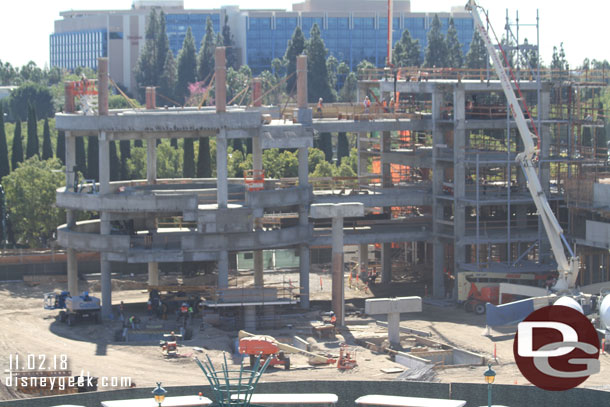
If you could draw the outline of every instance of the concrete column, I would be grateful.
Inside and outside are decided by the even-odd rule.
[[[225,129],[220,129],[220,130],[216,139],[216,154],[217,176],[217,202],[219,208],[227,208],[228,200],[228,180],[227,157],[227,141]]]
[[[76,250],[68,247],[67,252],[67,270],[68,290],[71,295],[76,295],[79,293],[78,286],[78,267],[76,255]]]
[[[261,78],[256,77],[258,78],[253,78],[252,99],[253,97],[253,106],[257,107],[261,107],[262,105],[262,97],[261,99],[262,91],[262,82]]]
[[[309,309],[310,281],[310,249],[308,245],[300,245],[299,250],[300,250],[299,265],[299,275],[300,297],[300,304],[301,308],[305,309]]]
[[[226,52],[225,47],[217,47],[215,50],[215,93],[216,113],[226,112]]]
[[[465,246],[463,242],[463,238],[465,234],[465,217],[466,217],[464,200],[465,196],[465,156],[466,140],[465,117],[465,93],[463,85],[457,85],[454,91],[454,134],[453,139],[454,143],[453,147],[454,165],[453,177],[454,189],[454,262],[453,269],[455,274],[459,270],[460,266],[465,260]]]
[[[66,192],[70,192],[74,191],[75,177],[76,173],[74,170],[76,163],[75,140],[75,136],[74,138],[69,131],[65,131],[65,151],[66,173]]]
[[[381,283],[390,283],[392,278],[392,273],[391,250],[391,243],[382,243],[381,252],[382,269],[381,272]]]
[[[367,134],[365,131],[361,133],[357,133],[357,141],[358,159],[357,176],[360,177],[367,173],[367,157],[362,154],[363,148],[362,144],[366,143],[360,139],[366,138]]]
[[[102,298],[101,300],[102,304],[102,317],[105,319],[112,319],[112,299],[111,276],[111,265],[107,258],[106,253],[100,253],[101,290]],[[105,235],[109,235],[111,230],[109,214],[103,211],[100,215],[100,234]]]
[[[254,285],[260,287],[264,286],[264,279],[263,274],[264,270],[263,259],[263,250],[255,250],[253,258],[254,262]],[[262,148],[261,141],[260,137],[252,137],[252,148],[253,170],[258,171],[263,170],[262,155]],[[260,79],[259,81],[259,91],[260,89]],[[260,103],[257,105],[260,106]]]
[[[307,100],[308,100],[307,85],[307,55],[298,55],[296,59],[297,67],[296,66],[297,78],[297,107],[300,109],[307,109],[308,105]]]
[[[146,87],[146,109],[156,109],[156,88],[154,87]]]
[[[388,339],[391,345],[400,345],[400,313],[396,312],[392,312],[387,314],[388,330]]]
[[[298,150],[298,170],[299,186],[306,186],[308,183],[308,147],[299,147]]]
[[[110,184],[109,157],[109,142],[107,138],[107,134],[104,132],[100,132],[98,137],[99,147],[99,151],[98,155],[99,159],[99,191],[101,195],[106,194],[110,192]]]
[[[228,255],[228,251],[223,250],[219,252],[218,267],[218,285],[217,283],[218,288],[228,288],[228,272],[229,266]]]
[[[382,132],[381,138],[381,154],[382,152],[381,160],[382,184],[384,188],[392,187],[391,168],[391,163],[385,160],[383,154],[391,151],[391,132]]]
[[[147,139],[146,144],[147,142],[147,184],[156,184],[157,176],[157,166],[156,143],[156,139]]]
[[[344,326],[344,277],[343,266],[344,262],[343,245],[343,216],[336,216],[332,218],[332,309],[336,316],[337,320],[337,325]]]
[[[256,305],[248,305],[243,307],[244,323],[244,329],[249,332],[256,331],[257,327],[256,320]]]
[[[108,115],[108,57],[99,57],[98,60],[98,111],[100,116],[104,115]]]
[[[435,88],[432,94],[432,122],[433,150],[432,155],[433,169],[432,180],[433,202],[432,210],[433,220],[433,235],[438,236],[441,224],[437,222],[443,218],[443,201],[437,198],[442,194],[442,186],[444,175],[444,171],[443,164],[438,159],[440,146],[444,143],[444,139],[441,124],[437,121],[441,119],[441,109],[443,102],[443,94],[439,89]],[[433,283],[432,292],[434,297],[439,298],[444,298],[444,271],[446,260],[444,254],[444,245],[440,238],[435,236],[433,244]]]
[[[360,271],[363,272],[368,273],[368,244],[360,244],[359,247],[359,257]]]
[[[148,285],[151,286],[158,286],[159,284],[159,274],[158,263],[156,262],[149,262],[148,265]]]
[[[75,173],[74,171],[75,161],[75,137],[71,136],[70,132],[65,132],[66,170],[66,192],[74,192]],[[67,270],[68,290],[71,295],[78,295],[78,267],[76,254],[76,250],[67,247]],[[66,210],[66,221],[68,228],[72,229],[75,225],[76,215],[74,210]]]
[[[72,84],[69,82],[65,82],[64,85],[64,112],[67,113],[72,113],[75,111],[74,98],[73,94],[72,93]]]

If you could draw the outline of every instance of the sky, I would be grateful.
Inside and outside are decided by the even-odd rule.
[[[580,65],[584,58],[603,60],[610,59],[610,48],[606,41],[608,37],[607,21],[610,14],[610,2],[595,0],[582,0],[575,2],[543,0],[513,0],[509,1],[487,0],[478,0],[480,5],[489,10],[491,23],[499,37],[505,25],[506,8],[509,7],[509,17],[514,21],[517,9],[521,24],[535,24],[537,8],[540,16],[540,36],[541,58],[548,63],[551,59],[553,47],[563,43],[568,61],[573,68]],[[106,0],[102,1],[80,0],[3,0],[0,9],[0,60],[10,63],[15,66],[22,66],[31,60],[41,67],[49,64],[49,35],[53,32],[54,20],[60,19],[59,13],[66,10],[101,9],[130,9],[132,0]],[[251,8],[275,8],[291,10],[293,0],[184,0],[185,8],[217,8],[223,5],[237,5],[244,9]],[[411,0],[411,8],[412,12],[433,12],[449,11],[451,7],[465,4],[467,0]],[[535,27],[522,27],[519,38],[528,37],[531,44],[536,35]]]

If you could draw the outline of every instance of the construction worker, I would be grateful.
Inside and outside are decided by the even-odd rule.
[[[173,330],[171,333],[170,331],[170,336],[168,337],[168,341],[171,342],[176,342],[177,338],[176,339],[175,333]]]
[[[331,323],[334,326],[336,326],[337,319],[335,313],[331,311],[330,325]]]
[[[390,105],[390,111],[393,113],[395,113],[395,101],[393,96],[390,101],[389,107]]]
[[[119,307],[119,317],[120,321],[124,321],[124,303],[125,302],[121,301]]]
[[[323,98],[320,97],[317,104],[317,112],[319,117],[321,118],[323,114],[322,115],[323,102]]]
[[[382,105],[384,113],[389,113],[388,107],[388,103],[386,99],[384,99],[382,103]]]
[[[364,103],[363,101],[364,109],[364,113],[368,114],[369,112],[370,114],[370,108],[371,104],[370,100],[368,96],[365,96]]]

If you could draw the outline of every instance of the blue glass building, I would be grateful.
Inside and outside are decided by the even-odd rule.
[[[71,70],[81,66],[97,69],[97,58],[107,56],[108,37],[106,29],[98,29],[96,30],[76,31],[52,34],[50,37],[50,66],[59,66]]]
[[[202,40],[205,34],[206,20],[210,18],[213,26],[214,32],[218,33],[221,28],[220,19],[221,17],[219,9],[218,13],[196,13],[166,14],[166,31],[168,36],[170,48],[176,57],[182,46],[188,27],[190,26],[194,37],[197,50],[199,49]]]

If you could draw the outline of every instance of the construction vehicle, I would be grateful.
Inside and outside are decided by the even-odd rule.
[[[239,334],[239,353],[245,355],[249,355],[251,365],[254,365],[256,357],[260,355],[261,359],[261,363],[268,358],[272,358],[269,364],[271,366],[282,365],[288,371],[290,367],[290,358],[285,354],[299,354],[309,358],[309,363],[313,365],[323,365],[336,363],[336,359],[309,352],[293,346],[281,343],[271,336],[261,335],[253,335],[240,329]]]
[[[101,306],[100,299],[95,297],[89,296],[88,292],[83,292],[83,295],[74,297],[67,291],[63,291],[60,293],[46,293],[44,296],[44,308],[49,310],[60,309],[59,318],[60,322],[65,322],[70,326],[74,325],[79,320],[89,319],[97,323],[101,323]]]
[[[177,344],[178,339],[182,338],[182,334],[175,334],[173,331],[169,334],[164,334],[165,340],[161,340],[159,345],[164,356],[169,357],[179,357],[180,355],[178,349],[178,342]]]
[[[503,294],[512,294],[526,296],[540,296],[531,301],[523,300],[515,302],[513,307],[507,304],[496,307],[492,304],[486,303],[487,326],[509,322],[513,323],[522,321],[532,310],[542,306],[551,304],[557,299],[558,295],[568,295],[577,297],[582,300],[582,296],[574,292],[576,280],[578,276],[580,263],[579,259],[573,252],[564,235],[563,230],[551,209],[537,174],[534,162],[540,150],[534,143],[534,137],[540,146],[540,136],[527,106],[525,98],[517,81],[504,51],[496,37],[496,42],[504,61],[504,67],[479,14],[479,9],[484,10],[478,6],[474,0],[469,0],[465,8],[472,14],[475,28],[483,40],[494,69],[498,77],[525,149],[516,156],[516,161],[520,164],[526,180],[528,189],[531,195],[551,246],[552,252],[557,263],[558,275],[556,281],[549,289],[555,294],[549,297],[547,290],[540,288],[534,291],[534,287],[521,286],[516,284],[500,283],[498,295],[500,299]],[[524,109],[527,113],[534,133],[530,132],[524,113]],[[564,251],[564,246],[569,254],[569,259]],[[515,94],[515,88],[518,93],[519,97]],[[510,79],[507,71],[511,74]]]

